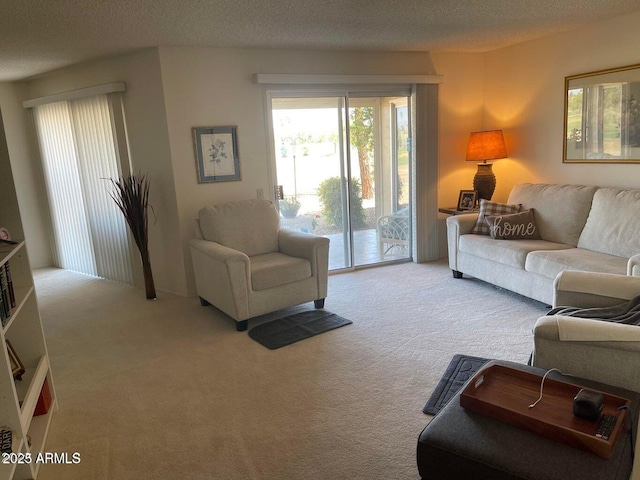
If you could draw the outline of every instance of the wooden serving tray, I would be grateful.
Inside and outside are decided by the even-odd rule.
[[[582,387],[574,384],[546,377],[544,383],[542,400],[533,408],[528,407],[539,398],[542,375],[495,364],[489,364],[471,379],[460,395],[460,403],[462,407],[512,425],[593,453],[604,458],[609,458],[624,424],[626,409],[618,410],[618,406],[630,406],[630,400],[600,391],[604,398],[602,414],[611,414],[617,416],[617,421],[609,440],[604,440],[595,436],[598,422],[586,420],[573,415],[573,399]]]

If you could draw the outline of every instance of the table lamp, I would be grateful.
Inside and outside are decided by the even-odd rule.
[[[490,200],[494,192],[496,185],[496,178],[492,170],[492,164],[486,161],[504,158],[508,157],[503,135],[502,130],[489,130],[491,131],[471,132],[469,139],[466,156],[466,161],[478,161],[478,169],[474,177],[473,183],[473,187],[478,193],[478,200],[483,199]]]

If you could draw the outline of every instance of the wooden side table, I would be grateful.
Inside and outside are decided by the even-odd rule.
[[[456,207],[450,207],[446,208],[439,208],[437,212],[450,215],[460,215],[465,214],[478,213],[480,209],[464,210],[459,210],[458,211]]]

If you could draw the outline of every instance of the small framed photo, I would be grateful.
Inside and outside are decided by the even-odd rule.
[[[22,376],[25,372],[24,366],[17,355],[14,349],[9,340],[6,340],[7,349],[10,362],[12,370],[13,378],[16,380],[22,380]]]
[[[237,126],[226,126],[224,127],[196,127],[192,128],[198,178],[198,183],[208,183],[226,181],[241,181],[238,151]]]
[[[471,190],[461,190],[459,196],[457,210],[471,210],[475,208],[477,197],[477,191]]]

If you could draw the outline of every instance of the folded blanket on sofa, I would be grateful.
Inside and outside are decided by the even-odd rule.
[[[553,315],[557,317],[560,340],[569,341],[636,341],[640,340],[640,317],[640,296],[636,296],[631,300],[615,306],[598,308],[557,307],[549,311],[547,315]],[[610,323],[617,323],[619,327],[611,328]]]
[[[558,315],[603,320],[611,322],[633,325],[640,325],[640,294],[629,301],[610,307],[592,308],[562,307],[557,307],[549,311],[546,315]]]

